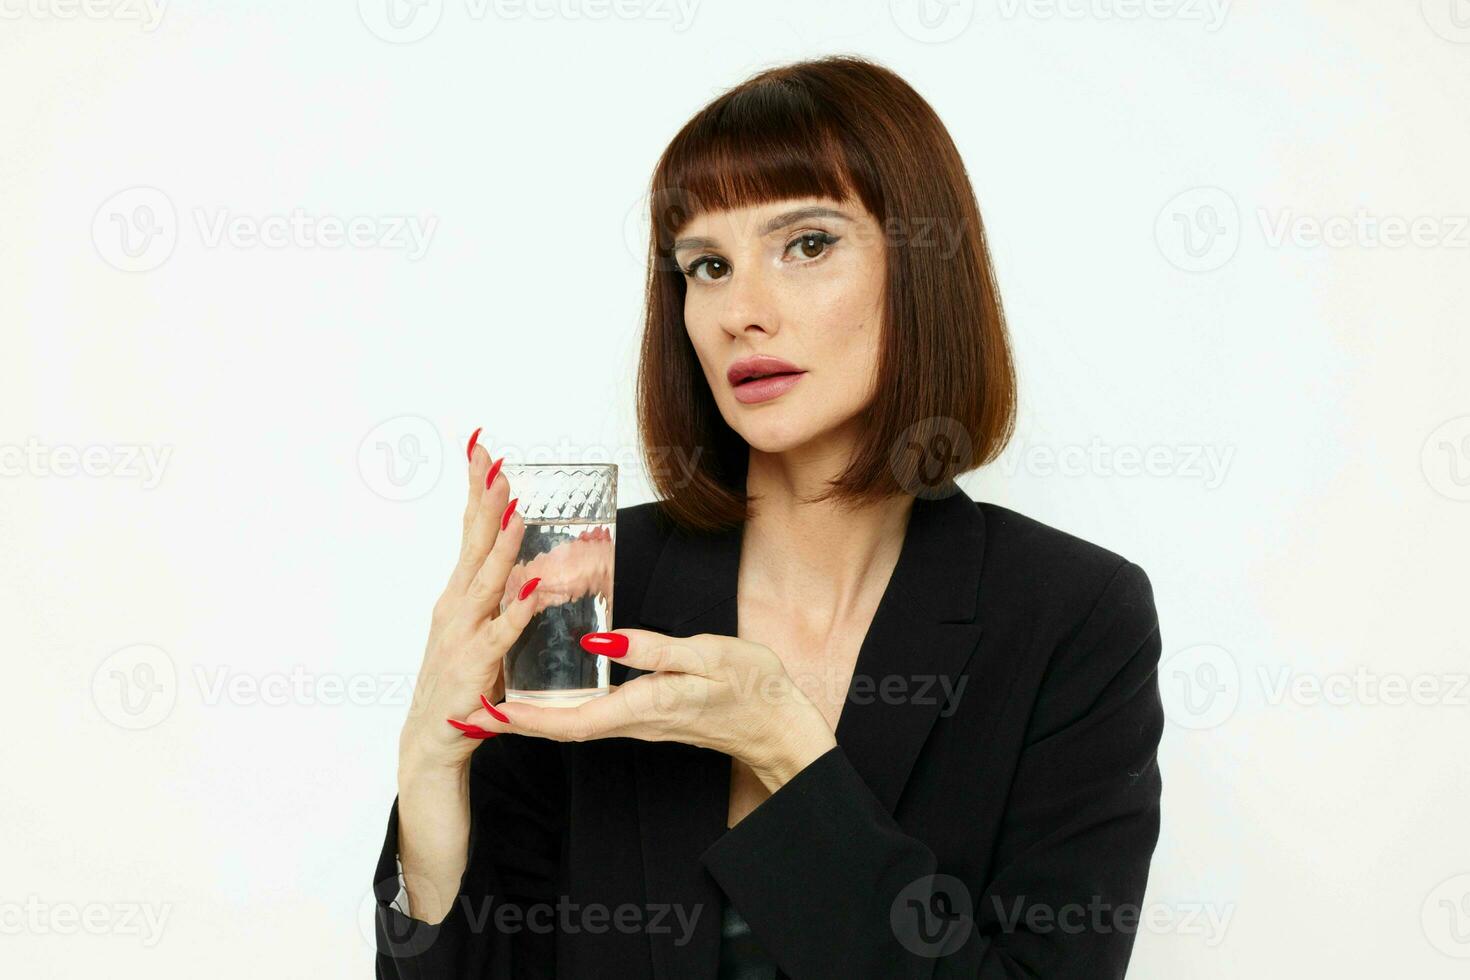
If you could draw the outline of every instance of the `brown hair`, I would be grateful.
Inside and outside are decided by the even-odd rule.
[[[1014,427],[1016,384],[1003,313],[978,208],[962,159],[934,109],[897,74],[871,61],[853,56],[831,56],[762,70],[702,108],[675,136],[655,166],[649,193],[651,227],[645,325],[637,378],[638,425],[644,458],[665,515],[688,530],[728,530],[750,516],[745,482],[749,446],[724,422],[686,331],[683,315],[686,281],[672,257],[673,238],[695,215],[798,197],[858,198],[884,229],[886,261],[885,305],[876,394],[864,414],[864,436],[844,472],[819,497],[857,504],[944,486],[954,477],[996,458]],[[953,254],[938,255],[922,230],[936,227],[953,241]],[[673,450],[692,462],[687,473],[671,473],[661,458]]]

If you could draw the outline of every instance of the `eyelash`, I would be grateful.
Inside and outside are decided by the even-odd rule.
[[[812,231],[799,234],[789,241],[783,249],[783,255],[794,246],[808,239],[815,239],[821,242],[824,246],[823,252],[815,258],[804,260],[798,264],[805,265],[810,265],[820,261],[826,257],[832,246],[840,240],[840,236],[833,235],[822,231]],[[711,261],[723,261],[716,256],[702,255],[681,270],[688,279],[696,279],[695,273],[703,265]]]

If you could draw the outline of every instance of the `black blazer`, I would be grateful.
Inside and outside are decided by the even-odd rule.
[[[947,498],[916,498],[896,567],[863,643],[835,736],[838,743],[728,830],[729,756],[687,744],[619,738],[565,743],[509,733],[485,741],[472,755],[470,859],[451,913],[432,927],[388,907],[397,890],[397,800],[392,806],[376,876],[379,978],[591,977],[699,980],[717,976],[722,889],[749,923],[754,937],[792,978],[1123,977],[1128,961],[1159,827],[1161,780],[1155,754],[1164,722],[1157,682],[1160,637],[1150,584],[1142,569],[1117,555],[996,505],[977,504],[954,486]],[[650,503],[618,510],[613,626],[647,628],[672,635],[737,634],[736,589],[741,534],[689,535],[669,527]],[[643,673],[613,662],[613,684]]]

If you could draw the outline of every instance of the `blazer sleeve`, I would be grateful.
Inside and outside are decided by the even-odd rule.
[[[966,867],[990,867],[987,882],[962,881],[963,870],[941,866],[927,844],[905,833],[877,799],[837,745],[812,762],[703,852],[704,865],[748,920],[756,937],[791,977],[982,978],[1124,977],[1159,829],[1161,782],[1156,756],[1164,720],[1157,680],[1160,638],[1150,583],[1141,568],[1126,561],[1116,570],[1080,627],[1054,654],[1040,685],[992,854],[967,855]],[[938,932],[947,920],[954,932]]]
[[[555,976],[555,916],[526,912],[532,904],[554,909],[566,815],[566,792],[559,743],[506,732],[485,741],[472,753],[470,767],[470,824],[466,867],[448,915],[434,925],[411,917],[393,904],[399,892],[398,801],[395,796],[374,878],[376,905],[376,977],[380,980],[440,980]]]

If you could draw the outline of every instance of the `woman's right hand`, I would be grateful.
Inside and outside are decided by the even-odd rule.
[[[509,483],[473,436],[469,450],[469,495],[463,518],[460,556],[444,590],[433,607],[429,635],[408,718],[400,735],[400,769],[443,768],[453,770],[466,766],[480,739],[508,728],[488,712],[483,695],[491,705],[504,699],[503,658],[535,612],[535,582],[525,582],[532,592],[526,597],[510,596],[503,614],[500,609],[509,574],[514,565],[525,526],[518,513],[511,512],[508,527],[500,528],[508,509]],[[478,736],[456,728],[450,721],[468,724],[483,733]]]

